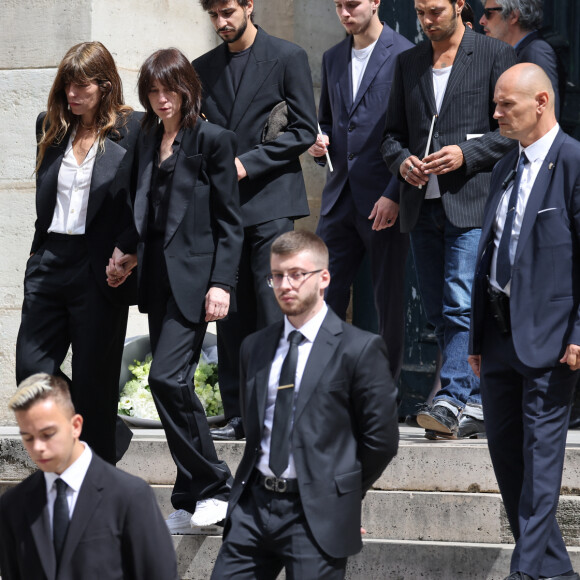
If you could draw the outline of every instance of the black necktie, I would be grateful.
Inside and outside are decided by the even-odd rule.
[[[66,492],[69,487],[65,481],[58,477],[55,482],[57,494],[54,504],[53,517],[53,540],[57,562],[59,564],[69,524],[69,510]]]
[[[288,465],[289,460],[290,428],[294,397],[294,385],[298,356],[298,346],[304,338],[300,332],[292,331],[288,338],[290,344],[288,352],[283,362],[276,399],[271,438],[269,466],[273,473],[278,477],[284,472]]]
[[[511,278],[511,265],[509,253],[510,249],[510,243],[513,225],[516,212],[517,199],[525,164],[528,162],[526,155],[522,152],[519,159],[513,187],[509,198],[507,212],[502,234],[498,250],[496,266],[496,280],[501,288],[505,288]]]

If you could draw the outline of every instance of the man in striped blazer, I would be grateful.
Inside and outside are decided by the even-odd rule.
[[[427,430],[427,438],[467,436],[483,430],[483,418],[478,380],[469,368],[467,357],[470,320],[470,295],[484,206],[488,194],[491,171],[496,162],[515,144],[499,134],[493,115],[493,95],[496,79],[516,61],[514,50],[506,43],[477,34],[462,24],[461,15],[465,0],[415,0],[415,10],[427,40],[400,55],[397,62],[387,113],[385,134],[381,149],[384,161],[401,182],[400,209],[401,231],[411,232],[411,242],[422,299],[427,318],[433,325],[442,354],[441,388],[430,405],[425,405],[418,411],[417,422]]]

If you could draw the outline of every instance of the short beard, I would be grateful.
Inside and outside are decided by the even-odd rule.
[[[222,40],[227,43],[230,44],[235,42],[239,40],[244,34],[247,28],[247,19],[246,15],[244,15],[244,19],[241,25],[237,30],[233,37],[230,37],[226,39],[222,37]]]

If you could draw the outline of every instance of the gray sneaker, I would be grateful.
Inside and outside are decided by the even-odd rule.
[[[436,404],[429,408],[420,410],[417,415],[417,421],[420,426],[427,430],[431,430],[441,433],[445,433],[453,435],[457,435],[459,426],[459,421],[452,411],[445,406]]]

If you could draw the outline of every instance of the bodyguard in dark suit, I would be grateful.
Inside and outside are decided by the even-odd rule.
[[[119,257],[135,251],[134,240],[130,235],[132,224],[131,208],[126,190],[119,185],[139,132],[139,117],[123,104],[122,85],[111,55],[100,42],[87,42],[72,47],[60,64],[48,101],[48,110],[37,119],[38,150],[36,174],[36,213],[35,232],[25,273],[22,318],[16,346],[16,378],[18,382],[39,371],[65,376],[60,367],[72,345],[72,377],[68,377],[74,402],[85,418],[85,439],[100,456],[113,464],[116,460],[116,418],[121,360],[128,316],[128,305],[136,302],[136,279],[131,277],[123,288],[110,288],[106,282],[105,267],[114,251]]]
[[[118,470],[93,454],[89,446],[79,440],[84,419],[75,412],[66,383],[60,378],[44,374],[36,374],[23,382],[8,404],[16,416],[24,447],[39,470],[0,497],[0,572],[4,580],[177,580],[177,570],[175,552],[152,490],[144,481]]]
[[[316,117],[311,76],[306,52],[294,44],[271,36],[253,24],[254,0],[201,0],[201,4],[224,43],[192,62],[203,84],[202,110],[208,120],[236,133],[238,142],[236,158],[240,203],[244,228],[244,240],[237,281],[237,311],[218,323],[219,384],[228,426],[214,432],[214,438],[231,439],[243,437],[239,404],[239,348],[245,336],[279,319],[281,315],[273,297],[263,282],[269,271],[269,252],[272,241],[280,234],[293,229],[293,221],[310,213],[299,158],[316,139]]]
[[[361,550],[361,499],[396,453],[398,442],[396,388],[390,374],[384,342],[379,336],[358,329],[340,320],[326,305],[322,296],[329,282],[328,251],[321,239],[309,232],[288,232],[272,244],[271,273],[269,280],[285,319],[246,338],[241,349],[241,402],[246,435],[246,446],[232,490],[222,546],[212,576],[214,580],[237,579],[275,579],[284,566],[287,577],[305,580],[343,578],[347,557]]]
[[[365,253],[369,254],[376,309],[379,315],[379,331],[387,345],[393,378],[398,378],[402,361],[404,334],[404,287],[405,267],[408,248],[408,235],[401,233],[397,220],[399,195],[398,183],[383,162],[380,149],[389,94],[397,55],[414,45],[380,21],[378,15],[380,0],[364,0],[352,6],[350,2],[335,2],[337,14],[349,36],[323,55],[319,120],[323,134],[309,150],[319,164],[326,165],[326,152],[330,155],[333,171],[328,173],[323,193],[317,232],[329,247],[331,282],[326,294],[326,301],[341,318],[345,319],[350,297],[350,288]]]
[[[213,525],[224,519],[232,476],[225,462],[218,460],[203,407],[195,393],[193,380],[208,322],[220,319],[228,314],[242,242],[242,228],[237,194],[236,173],[234,162],[236,140],[234,134],[200,118],[201,84],[190,62],[176,48],[156,51],[142,65],[139,77],[139,98],[146,111],[141,135],[137,145],[134,214],[139,239],[138,250],[139,309],[148,314],[153,359],[148,382],[178,471],[171,502],[177,511],[167,520],[172,533],[187,533],[194,526]]]
[[[419,410],[417,420],[428,432],[427,436],[432,438],[434,432],[446,437],[458,435],[461,412],[466,425],[459,435],[470,435],[483,429],[482,415],[478,381],[466,361],[470,316],[470,292],[484,206],[492,167],[514,144],[497,132],[497,124],[492,117],[494,85],[501,73],[515,62],[514,50],[504,43],[478,34],[463,25],[460,16],[465,0],[415,0],[415,6],[419,20],[428,40],[399,56],[388,106],[385,134],[382,150],[384,160],[402,184],[399,215],[402,232],[411,232],[411,243],[421,295],[427,318],[434,328],[442,355],[441,388],[430,405]]]
[[[498,163],[493,172],[489,197],[485,212],[473,291],[473,312],[469,363],[481,378],[481,389],[490,454],[516,544],[512,559],[509,580],[578,579],[572,568],[555,516],[559,497],[570,406],[580,367],[580,212],[580,143],[564,134],[558,126],[554,111],[554,94],[550,80],[541,68],[532,64],[518,64],[504,73],[497,82],[495,93],[496,115],[502,135],[518,141],[520,146]]]
[[[543,19],[543,0],[485,0],[484,13],[479,22],[487,35],[504,41],[514,47],[517,57],[517,62],[528,62],[536,64],[544,69],[551,81],[555,94],[555,107],[556,119],[560,117],[560,104],[564,94],[565,86],[565,76],[562,64],[554,50],[543,38],[540,30]]]

